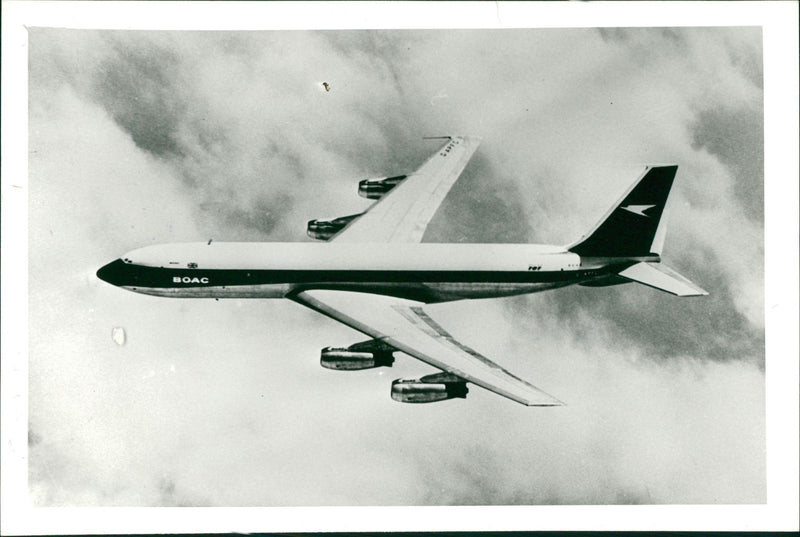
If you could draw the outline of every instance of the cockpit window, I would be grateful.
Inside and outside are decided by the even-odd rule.
[[[123,258],[123,262],[127,264],[131,264],[132,262],[132,260],[128,258]]]

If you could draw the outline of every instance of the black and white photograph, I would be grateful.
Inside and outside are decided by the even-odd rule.
[[[771,152],[768,133],[769,36],[764,24],[626,23],[539,24],[531,6],[520,24],[367,23],[331,28],[313,14],[307,27],[204,25],[29,24],[24,27],[24,134],[18,141],[25,177],[3,173],[4,247],[19,230],[27,289],[13,290],[3,253],[3,402],[18,392],[24,412],[2,424],[26,432],[24,457],[3,445],[3,468],[13,458],[27,489],[19,500],[31,512],[67,508],[311,508],[405,507],[412,508],[451,507],[543,509],[543,528],[532,517],[496,529],[572,529],[576,521],[553,519],[552,506],[667,509],[652,516],[668,530],[673,507],[694,506],[766,517],[774,500],[770,457],[775,403],[797,394],[796,322],[773,339],[769,319],[797,320],[797,152],[781,170],[783,144]],[[7,354],[9,299],[23,295],[26,325]],[[797,442],[788,448],[790,487],[783,499],[797,498]],[[785,258],[764,233],[784,224],[791,242]],[[765,191],[789,204],[766,216]],[[788,437],[797,429],[797,404],[775,419],[790,418]],[[764,291],[784,277],[790,281],[768,303]],[[24,199],[24,220],[12,223],[14,198]],[[454,15],[484,7],[437,6]],[[426,529],[390,521],[387,530]],[[25,376],[9,372],[8,355]],[[765,265],[787,269],[765,276]],[[320,530],[308,520],[297,528]]]

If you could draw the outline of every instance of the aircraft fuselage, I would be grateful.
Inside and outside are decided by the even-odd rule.
[[[368,243],[176,243],[151,246],[135,250],[101,268],[96,275],[109,283],[134,292],[159,296],[185,298],[282,298],[305,289],[324,289],[369,292],[428,302],[516,295],[600,280],[641,259],[628,258],[610,259],[582,258],[560,246],[517,244],[443,244],[421,243],[402,244]]]

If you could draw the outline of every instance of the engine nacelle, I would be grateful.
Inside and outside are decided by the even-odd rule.
[[[363,213],[330,219],[318,219],[310,220],[307,225],[307,234],[312,238],[319,240],[327,240],[340,231],[348,224]]]
[[[468,391],[465,380],[448,373],[439,373],[425,376],[418,379],[398,379],[393,381],[391,389],[391,398],[397,401],[407,403],[430,403],[455,398],[466,398]]]
[[[371,340],[357,343],[345,348],[326,347],[321,350],[320,364],[325,368],[337,370],[360,370],[381,367],[391,367],[394,361],[393,353],[395,349],[389,345],[379,340]]]
[[[359,182],[358,194],[363,197],[369,199],[379,199],[387,193],[408,176],[406,175],[398,175],[400,176],[378,178],[363,180]]]

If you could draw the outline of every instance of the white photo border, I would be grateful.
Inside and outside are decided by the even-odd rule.
[[[798,529],[798,203],[798,4],[794,2],[608,2],[597,3],[415,2],[40,2],[8,2],[2,4],[2,247],[2,309],[5,315],[2,329],[2,534],[42,534],[391,531],[653,530],[782,531]],[[27,98],[27,26],[79,28],[190,30],[517,28],[759,26],[763,28],[765,143],[765,253],[767,500],[766,505],[622,506],[195,508],[34,508],[27,495]]]

